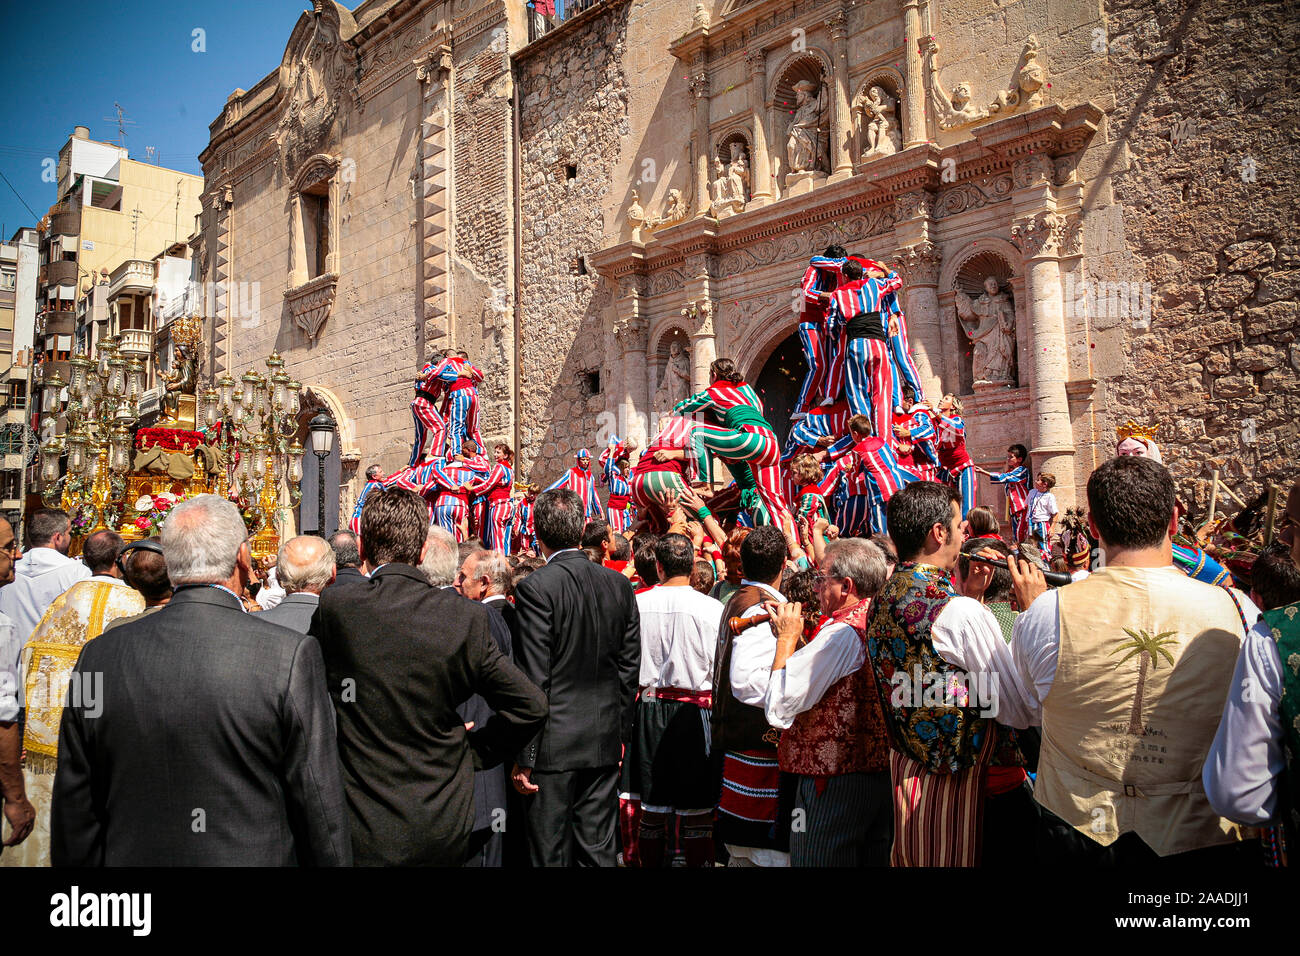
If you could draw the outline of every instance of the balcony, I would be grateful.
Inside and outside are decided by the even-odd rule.
[[[602,4],[606,0],[554,0],[553,4],[556,10],[555,15],[547,15],[538,12],[531,0],[527,5],[528,27],[528,42],[531,43],[556,29],[565,22],[586,11]]]
[[[44,320],[43,334],[47,336],[58,335],[74,335],[76,324],[76,316],[74,312],[66,310],[46,312]]]
[[[57,260],[47,264],[45,268],[47,285],[63,285],[76,286],[78,273],[78,263],[74,261]]]
[[[120,333],[119,353],[126,359],[137,358],[144,362],[148,361],[153,351],[153,331],[138,329],[127,329]]]
[[[78,236],[80,231],[80,211],[78,207],[69,203],[59,203],[50,208],[48,229],[45,234],[54,236],[63,235]]]
[[[124,262],[114,270],[110,278],[108,297],[111,300],[123,294],[151,294],[155,284],[155,273],[153,261],[133,259]]]

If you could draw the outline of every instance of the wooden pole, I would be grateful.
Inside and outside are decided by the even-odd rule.
[[[1266,546],[1272,542],[1274,530],[1276,505],[1279,490],[1279,486],[1275,484],[1270,484],[1268,492],[1268,497],[1264,533],[1264,542]]]

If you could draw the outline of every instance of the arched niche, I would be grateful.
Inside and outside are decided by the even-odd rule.
[[[737,127],[724,132],[719,139],[714,151],[714,157],[722,163],[724,170],[730,165],[734,158],[737,149],[742,152],[751,175],[753,170],[753,157],[752,144],[749,133],[745,128]],[[746,185],[744,199],[747,203],[752,196],[752,179]],[[715,168],[710,166],[710,181],[715,178]]]
[[[957,312],[958,291],[975,301],[985,293],[984,282],[990,276],[997,280],[999,291],[1009,294],[1015,307],[1016,325],[1015,348],[1011,385],[1025,385],[1022,369],[1028,343],[1027,324],[1025,320],[1024,280],[1016,265],[1020,258],[1013,246],[1004,240],[983,239],[974,242],[957,254],[945,259],[939,282],[939,301],[943,339],[948,357],[945,389],[963,395],[974,394],[973,344],[963,328]]]
[[[805,51],[791,55],[771,74],[774,78],[770,88],[768,101],[773,118],[772,151],[777,163],[777,176],[781,177],[790,171],[787,143],[791,119],[796,109],[797,97],[795,86],[804,81],[816,84],[821,98],[814,170],[829,174],[831,168],[830,151],[830,134],[833,93],[830,87],[832,74],[831,61],[828,55],[815,47],[810,47]]]
[[[855,161],[864,162],[900,151],[909,132],[905,126],[905,109],[901,92],[904,88],[904,82],[900,73],[893,68],[881,66],[872,70],[857,88],[851,101],[855,148]],[[887,112],[885,117],[891,128],[889,138],[895,148],[890,152],[879,152],[868,155],[869,145],[869,125],[873,117],[867,110],[867,104],[873,87],[879,87],[886,102],[893,106],[892,112]]]
[[[652,344],[647,357],[648,383],[652,414],[661,416],[666,414],[672,405],[691,394],[690,378],[691,372],[691,347],[690,336],[682,326],[670,321],[661,326],[651,338]],[[680,348],[679,356],[674,356],[674,345]],[[684,382],[679,378],[682,371],[686,373]],[[675,362],[675,370],[669,369]]]

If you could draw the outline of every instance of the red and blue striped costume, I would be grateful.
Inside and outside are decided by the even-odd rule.
[[[475,440],[481,452],[484,446],[479,427],[479,402],[477,386],[484,378],[483,373],[465,359],[455,356],[442,361],[434,373],[445,383],[446,391],[442,412],[447,422],[447,445],[451,454],[459,454],[466,438]],[[468,376],[461,376],[462,370],[468,372]]]
[[[1029,532],[1027,502],[1029,490],[1029,468],[1023,464],[1007,472],[990,474],[989,479],[995,483],[1006,485],[1005,489],[1016,541],[1021,542],[1025,540]]]
[[[621,533],[631,526],[635,518],[631,498],[631,487],[628,480],[618,471],[616,462],[622,457],[622,445],[612,444],[602,452],[599,460],[602,468],[602,479],[609,489],[606,506],[606,520],[615,531]]]
[[[535,534],[533,507],[533,501],[524,496],[515,500],[512,507],[511,526],[511,531],[515,546],[520,550],[526,549],[536,551],[537,545]]]
[[[384,488],[399,487],[420,492],[430,479],[434,468],[444,459],[431,457],[424,460],[417,465],[402,469],[382,479],[382,484]]]
[[[827,382],[827,367],[832,356],[828,355],[833,307],[831,303],[824,302],[818,297],[818,292],[833,292],[841,280],[840,270],[844,260],[816,256],[812,258],[801,283],[802,305],[798,326],[798,333],[807,368],[795,406],[795,413],[809,412],[822,396]]]
[[[708,410],[725,424],[717,425],[696,421],[691,433],[697,455],[703,462],[706,452],[712,452],[727,461],[749,463],[756,485],[755,491],[774,523],[784,528],[791,519],[789,508],[781,491],[780,445],[762,413],[762,403],[751,387],[743,381],[717,380],[707,389],[678,403],[671,411],[675,417]]]
[[[850,434],[826,450],[832,463],[819,486],[825,500],[830,501],[834,492],[835,522],[842,537],[863,536],[870,534],[872,511],[872,501],[867,480],[852,449],[853,439]]]
[[[462,486],[467,482],[478,479],[483,474],[473,468],[465,461],[436,462],[429,480],[422,490],[422,494],[433,501],[432,520],[454,535],[458,543],[467,539],[466,529],[470,515],[470,493]]]
[[[892,272],[884,279],[867,277],[842,285],[833,295],[833,302],[845,318],[844,328],[840,335],[843,384],[852,413],[868,415],[877,436],[889,435],[894,387],[894,373],[887,339],[886,319],[881,313],[881,298],[901,287],[901,277]],[[859,324],[872,327],[872,334],[850,337],[850,327]],[[839,384],[832,375],[832,388]],[[835,398],[839,392],[828,390]]]
[[[568,488],[576,493],[584,505],[584,515],[587,520],[601,517],[601,507],[596,488],[596,478],[589,469],[585,470],[575,465],[568,470],[563,476],[544,490],[549,491],[561,488]]]
[[[958,415],[947,417],[940,415],[934,425],[936,429],[934,447],[939,460],[941,475],[947,483],[955,485],[961,493],[963,519],[975,504],[976,477],[973,464],[966,449],[964,420]]]
[[[789,433],[780,459],[783,464],[788,462],[801,453],[817,450],[817,440],[824,437],[838,440],[847,433],[847,423],[852,414],[846,401],[840,400],[831,405],[816,406],[809,410],[806,417],[792,426]]]
[[[937,435],[929,406],[919,402],[908,412],[895,415],[895,424],[907,427],[910,436],[904,441],[909,441],[913,446],[912,460],[914,465],[910,469],[927,481],[941,481],[939,458],[933,442]]]
[[[680,493],[688,490],[697,473],[697,460],[694,454],[691,434],[698,423],[686,418],[669,418],[661,431],[652,437],[633,470],[629,482],[633,504],[639,514],[648,519],[659,529],[666,527],[664,523]],[[659,462],[654,461],[654,451],[685,451],[684,459]]]
[[[385,485],[383,480],[367,481],[363,487],[356,503],[353,514],[348,526],[351,531],[355,534],[359,534],[360,530],[360,518],[364,503],[368,495],[372,490],[379,489],[383,489]]]
[[[479,529],[481,537],[488,549],[501,551],[506,554],[511,554],[510,522],[513,512],[511,493],[513,482],[513,468],[501,461],[497,461],[486,476],[470,483],[468,489],[473,495],[486,496],[487,514]]]
[[[840,462],[851,462],[847,467],[856,467],[865,480],[866,494],[871,516],[871,526],[873,533],[887,534],[886,505],[890,498],[908,484],[920,480],[920,477],[900,464],[887,440],[872,436],[855,443],[852,447],[852,456],[841,457]],[[830,475],[822,482],[825,488],[830,481]]]
[[[415,437],[408,467],[413,467],[421,460],[426,439],[430,440],[429,457],[436,457],[443,454],[446,434],[446,423],[438,407],[445,385],[437,371],[445,364],[444,360],[438,363],[428,362],[421,370],[414,386],[415,396],[410,405],[415,427]]]

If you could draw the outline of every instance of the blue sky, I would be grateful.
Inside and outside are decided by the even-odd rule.
[[[201,175],[197,155],[208,143],[208,129],[234,88],[248,89],[278,65],[297,17],[312,4],[307,0],[224,0],[212,3],[148,0],[128,0],[114,5],[68,0],[52,5],[10,1],[3,4],[0,57],[7,95],[0,99],[0,170],[10,183],[0,180],[0,224],[6,241],[19,226],[34,225],[56,199],[55,184],[42,181],[42,159],[54,157],[76,124],[89,127],[92,139],[116,143],[118,134],[114,102],[120,103],[129,121],[125,143],[131,158]],[[202,29],[206,52],[194,52],[194,29]],[[145,146],[157,147],[153,160],[146,158]],[[19,197],[37,214],[34,218]]]

